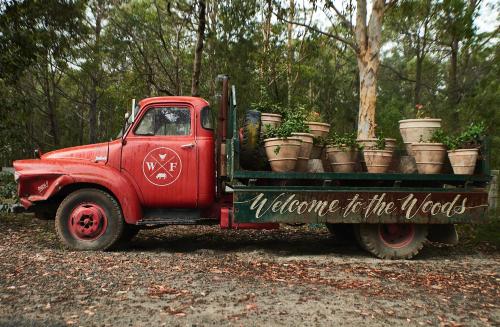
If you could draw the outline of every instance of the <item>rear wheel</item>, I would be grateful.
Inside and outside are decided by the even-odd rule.
[[[428,233],[428,226],[420,224],[362,224],[357,226],[358,240],[362,247],[376,256],[383,259],[409,259],[415,256],[422,249]]]
[[[115,245],[122,235],[124,230],[124,223],[119,205],[113,197],[104,191],[96,189],[82,189],[74,192],[67,196],[62,202],[57,210],[55,222],[56,230],[63,244],[69,248],[77,250],[105,250]]]

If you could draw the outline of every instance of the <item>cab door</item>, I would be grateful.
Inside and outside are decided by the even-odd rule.
[[[122,150],[121,170],[134,181],[142,196],[144,207],[196,208],[198,204],[198,198],[197,147],[195,133],[195,119],[194,108],[187,105],[169,105],[153,105],[145,109],[143,114],[139,117],[138,122],[126,137]]]

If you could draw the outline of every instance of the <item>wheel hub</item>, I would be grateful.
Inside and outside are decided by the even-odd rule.
[[[69,219],[69,230],[76,238],[84,240],[93,240],[98,238],[106,231],[107,223],[107,217],[102,207],[94,203],[84,203],[77,206],[71,213]]]
[[[383,224],[379,226],[379,236],[382,241],[389,247],[394,248],[401,248],[406,246],[411,243],[415,236],[415,228],[413,224]]]

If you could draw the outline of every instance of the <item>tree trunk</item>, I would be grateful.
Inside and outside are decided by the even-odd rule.
[[[94,77],[91,77],[92,82],[91,83],[90,97],[89,110],[89,143],[96,143],[97,141],[97,129],[98,131],[97,122],[97,85],[96,81]]]
[[[55,83],[53,73],[54,73],[50,66],[51,58],[49,54],[47,62],[45,81],[45,94],[47,102],[47,115],[49,120],[50,128],[50,133],[52,137],[54,147],[58,147],[60,142],[59,138],[58,129],[58,125],[56,113],[57,103],[56,104]]]
[[[414,92],[414,105],[420,104],[421,100],[421,94],[422,76],[422,72],[423,58],[419,55],[421,54],[417,54],[416,65],[415,85]]]
[[[289,109],[292,104],[293,79],[292,73],[293,59],[293,23],[288,23],[287,26],[287,92],[287,103]],[[295,4],[294,0],[290,0],[289,16],[288,17],[289,22],[293,22],[294,20]]]
[[[377,99],[377,76],[379,64],[379,60],[373,60],[368,54],[363,57],[358,57],[359,81],[359,90],[360,94],[358,116],[358,125],[357,138],[362,139],[371,138],[375,136],[375,129],[376,125],[375,120],[376,105]]]
[[[358,139],[363,139],[375,137],[375,129],[376,125],[375,118],[377,95],[377,76],[380,63],[379,53],[382,42],[381,35],[385,4],[384,0],[374,0],[369,21],[366,23],[367,14],[366,5],[366,0],[357,0],[357,12],[355,32],[357,47],[357,58],[359,74],[359,90],[360,96],[358,116],[358,126],[357,135]]]
[[[197,35],[197,41],[194,58],[192,78],[191,93],[192,96],[199,96],[200,94],[199,88],[201,71],[201,66],[205,33],[206,18],[205,16],[206,6],[204,0],[200,0],[199,3],[198,24]]]
[[[100,38],[102,29],[102,21],[104,14],[104,4],[98,1],[92,9],[94,10],[95,26],[93,25],[95,41],[92,48],[91,70],[90,79],[91,82],[89,94],[89,143],[96,143],[98,139],[99,126],[97,118],[99,114],[98,110],[98,99],[99,95],[98,91],[101,73],[101,58],[100,54],[101,50]]]
[[[260,70],[260,74],[261,82],[267,81],[269,78],[269,61],[270,39],[271,31],[272,5],[272,0],[266,0],[267,8],[263,9],[265,11],[265,15],[264,21],[262,25],[263,43],[263,54],[261,60]]]
[[[451,44],[450,66],[449,73],[449,91],[448,97],[449,105],[452,111],[452,115],[455,122],[458,122],[459,116],[458,111],[456,107],[459,102],[460,102],[458,84],[458,49],[459,45],[458,40],[454,38]]]

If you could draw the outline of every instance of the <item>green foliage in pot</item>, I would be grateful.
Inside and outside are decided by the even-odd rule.
[[[481,146],[481,141],[485,135],[486,131],[485,123],[481,122],[479,123],[471,123],[457,138],[458,147],[462,149],[468,149],[477,148]]]
[[[459,134],[455,136],[446,136],[442,130],[437,130],[433,135],[431,139],[434,139],[440,143],[444,143],[448,150],[467,149],[471,149],[478,148],[481,146],[481,141],[485,135],[486,129],[484,122],[475,123],[473,122],[464,130]]]
[[[317,110],[316,108],[312,107],[307,107],[303,105],[299,105],[292,111],[294,112],[302,115],[304,120],[308,122],[313,122],[324,123],[324,121],[321,115]]]
[[[291,133],[310,133],[310,130],[307,124],[305,123],[303,113],[296,111],[298,112],[292,112],[287,114],[285,119],[280,126],[273,127],[269,126],[264,135],[264,139],[273,138],[287,138],[293,135]],[[279,154],[279,148],[278,146],[274,153]]]
[[[306,121],[311,122],[325,123],[320,113],[316,111],[311,111],[307,114],[306,119]]]
[[[361,147],[356,138],[356,133],[349,133],[339,134],[335,132],[333,132],[328,138],[326,141],[327,144],[333,146],[337,147],[345,151],[348,150],[354,150],[361,149]]]
[[[438,129],[436,130],[435,130],[431,136],[431,137],[428,142],[431,143],[441,143],[445,144],[448,142],[448,138],[449,138],[446,134],[443,129]],[[419,142],[420,143],[424,143],[424,141],[421,135]]]
[[[379,132],[376,136],[376,142],[374,148],[376,150],[385,150],[386,146],[385,141],[386,143],[385,138],[382,132]]]
[[[250,105],[251,109],[256,110],[262,113],[270,113],[283,115],[284,113],[284,109],[278,104],[272,102],[266,99],[262,100],[258,101],[260,102],[251,103]]]
[[[264,138],[285,138],[289,137],[294,133],[311,133],[309,128],[303,119],[303,116],[299,113],[288,113],[287,118],[283,121],[281,125],[274,127],[269,126],[264,135]]]

